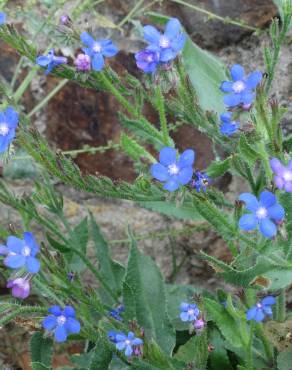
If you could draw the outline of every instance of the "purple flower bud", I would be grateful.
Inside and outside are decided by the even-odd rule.
[[[24,299],[28,297],[30,293],[30,286],[29,281],[23,278],[17,278],[13,280],[8,280],[7,284],[7,288],[12,288],[12,295],[17,298]]]
[[[198,320],[194,321],[194,325],[193,323],[195,330],[200,332],[205,327],[205,323],[203,319],[196,319]]]
[[[285,190],[287,192],[292,192],[292,159],[290,159],[288,165],[286,166],[281,163],[279,159],[273,157],[270,161],[270,166],[275,175],[274,178],[275,185],[281,190]]]
[[[71,22],[70,17],[66,14],[62,14],[64,15],[61,15],[60,19],[60,23],[63,25],[67,25]]]
[[[78,55],[74,62],[75,65],[77,70],[80,71],[89,71],[91,68],[91,59],[89,55],[83,54],[78,54]]]

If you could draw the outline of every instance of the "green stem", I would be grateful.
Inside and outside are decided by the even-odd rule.
[[[256,332],[256,334],[260,339],[262,342],[266,356],[267,361],[273,361],[274,354],[273,353],[273,349],[271,345],[269,340],[266,337],[263,331],[262,324],[258,323],[255,328]]]
[[[171,0],[172,2],[177,3],[204,14],[208,16],[209,18],[218,20],[224,22],[225,24],[229,24],[237,26],[254,31],[258,32],[262,31],[260,29],[252,26],[247,25],[239,21],[232,20],[227,17],[222,17],[216,14],[211,12],[192,4],[186,2],[182,0]]]
[[[155,87],[156,99],[156,105],[158,110],[160,121],[162,135],[164,144],[167,146],[171,145],[170,144],[169,139],[169,135],[167,122],[165,108],[164,98],[161,90],[161,86],[159,84]]]
[[[247,351],[246,366],[248,370],[253,370],[253,345],[252,347],[254,334],[255,325],[254,321],[251,321],[250,326],[250,331],[249,340],[247,346]]]
[[[40,102],[36,105],[28,115],[29,118],[39,111],[40,110],[56,95],[69,81],[70,80],[65,79],[61,81],[60,81],[58,85]]]
[[[277,315],[277,320],[281,322],[284,322],[286,317],[286,293],[285,289],[281,289],[280,294],[278,298],[277,306],[278,310]]]
[[[15,103],[19,103],[18,102],[30,84],[33,78],[37,72],[38,68],[37,66],[34,66],[26,76],[19,87],[14,94],[14,99]]]

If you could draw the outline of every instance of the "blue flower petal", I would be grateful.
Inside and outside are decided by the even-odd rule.
[[[263,218],[265,219],[260,220],[259,224],[259,228],[261,232],[265,237],[270,238],[274,237],[277,233],[277,228],[275,224],[269,219],[267,218]]]
[[[129,339],[131,340],[135,338],[135,335],[131,330],[128,334],[128,339]]]
[[[68,334],[76,334],[80,332],[80,325],[79,321],[71,317],[70,317],[66,320],[65,325],[65,327]]]
[[[164,147],[160,152],[159,156],[159,160],[162,165],[167,166],[168,166],[175,163],[176,161],[176,151],[174,148],[168,147]]]
[[[189,316],[188,312],[184,312],[180,313],[180,318],[183,322],[187,322],[189,320]]]
[[[265,297],[261,300],[261,304],[264,305],[272,305],[276,304],[276,300],[275,297],[271,296],[267,296]]]
[[[230,136],[237,132],[238,128],[239,128],[239,124],[229,123],[223,123],[220,127],[220,131],[223,135]]]
[[[167,168],[159,163],[155,163],[157,164],[153,164],[150,169],[152,177],[160,181],[165,181],[169,179],[169,174]]]
[[[6,121],[8,124],[9,128],[16,128],[17,125],[19,120],[19,116],[17,112],[13,109],[14,108],[10,106],[8,107],[7,108],[5,112],[6,120]]]
[[[14,236],[9,236],[7,239],[7,246],[9,251],[14,253],[19,254],[21,253],[23,246],[24,248],[24,244],[23,240],[20,239]]]
[[[126,345],[124,341],[117,341],[117,342],[116,344],[116,348],[121,351],[122,350],[126,347]],[[117,337],[116,335],[116,341],[117,339]]]
[[[63,311],[63,315],[66,317],[70,317],[74,318],[75,316],[75,309],[71,306],[65,306],[65,307]]]
[[[31,256],[35,257],[34,256],[39,252],[39,247],[37,243],[36,242],[34,235],[30,232],[24,232],[23,235],[25,244],[31,248]]]
[[[8,255],[4,260],[4,265],[10,268],[14,268],[13,269],[19,268],[25,265],[25,257],[21,255]]]
[[[244,202],[247,210],[254,212],[259,208],[259,203],[257,199],[253,194],[249,193],[243,193],[239,196],[239,200]]]
[[[7,255],[9,252],[6,246],[2,245],[0,245],[0,255]]]
[[[262,309],[257,309],[256,316],[255,314],[254,320],[258,322],[260,322],[264,320],[265,316],[265,315]]]
[[[235,94],[235,93],[233,94],[225,95],[223,99],[225,104],[226,105],[230,107],[234,107],[240,104],[241,102],[241,98],[240,94]]]
[[[158,44],[161,35],[159,31],[154,27],[150,25],[148,25],[143,28],[144,32],[144,38],[148,43],[153,44]]]
[[[177,52],[174,51],[170,48],[166,48],[168,49],[161,50],[160,55],[160,61],[163,62],[168,62],[176,58]]]
[[[241,102],[244,104],[250,104],[254,101],[256,94],[253,92],[249,90],[246,90],[241,93]]]
[[[4,24],[6,21],[6,14],[4,12],[0,12],[0,25]]]
[[[55,331],[54,337],[56,341],[57,342],[62,342],[66,341],[67,337],[67,333],[66,329],[64,325],[61,325],[57,326],[57,327]]]
[[[133,351],[133,349],[131,345],[127,345],[125,351],[125,356],[127,356],[128,357],[132,355]]]
[[[224,81],[224,83],[223,81],[220,87],[220,90],[224,92],[229,93],[233,92],[232,85],[233,87],[233,83],[228,81]]]
[[[171,18],[167,23],[165,27],[165,31],[164,34],[167,38],[172,39],[176,37],[180,32],[182,27],[180,22],[179,20],[175,18]]]
[[[262,309],[265,315],[272,316],[273,312],[271,306],[266,306],[268,305],[264,306],[263,305]]]
[[[111,41],[110,44],[102,48],[102,54],[106,57],[112,57],[118,53],[118,49]]]
[[[244,214],[239,220],[238,224],[240,229],[242,229],[246,231],[254,230],[256,228],[257,224],[257,219],[255,215],[253,214]]]
[[[171,178],[164,184],[163,189],[170,191],[171,192],[172,192],[178,189],[179,187],[179,182],[175,179]]]
[[[40,263],[36,258],[32,257],[27,257],[26,260],[26,267],[28,272],[33,273],[37,273],[39,271],[40,267]]]
[[[245,82],[248,89],[255,89],[262,79],[262,73],[260,71],[256,71],[252,73],[248,76],[248,77]]]
[[[272,193],[268,191],[264,191],[260,194],[260,198],[259,198],[261,205],[265,207],[266,208],[268,208],[272,206],[276,203],[277,200],[275,195]]]
[[[234,81],[242,80],[244,76],[244,69],[241,65],[237,64],[233,65],[230,71],[231,76]]]
[[[181,169],[178,174],[178,181],[183,185],[185,185],[191,181],[193,173],[193,168],[191,167],[185,167]]]
[[[267,208],[269,217],[276,221],[280,221],[280,220],[284,219],[285,215],[285,211],[283,207],[279,204],[272,205],[274,206]]]
[[[51,63],[52,59],[51,57],[47,56],[40,56],[36,58],[36,64],[40,66],[45,67],[49,65]]]
[[[195,158],[195,152],[191,149],[186,149],[181,155],[179,159],[178,164],[180,168],[192,166],[194,162]]]
[[[104,65],[104,59],[101,53],[95,53],[92,57],[92,66],[93,70],[97,71],[101,71],[103,69]]]
[[[246,313],[246,318],[247,320],[251,320],[255,318],[257,311],[258,308],[255,306],[254,306],[249,309],[248,310]]]
[[[49,331],[53,330],[57,325],[57,320],[55,316],[50,315],[50,316],[45,317],[43,321],[42,320],[42,324],[43,328]]]
[[[60,307],[61,306],[55,305],[51,307],[47,310],[51,313],[56,316],[60,316],[62,313],[62,311]]]
[[[83,32],[80,36],[81,41],[87,46],[90,47],[94,44],[95,40],[93,38],[89,33],[85,32]]]
[[[232,114],[233,116],[232,112],[227,112],[220,115],[220,120],[225,123],[230,123],[232,118]]]
[[[125,341],[127,338],[125,334],[119,333],[121,334],[117,334],[116,337],[117,342]]]
[[[186,35],[183,33],[181,34],[171,42],[171,46],[174,51],[178,53],[178,52],[182,50],[185,44],[186,40]]]
[[[183,301],[180,305],[180,310],[183,311],[187,311],[189,307],[189,304],[184,302]]]
[[[143,340],[139,338],[135,338],[132,342],[133,345],[137,346],[138,345],[142,345],[143,344]]]

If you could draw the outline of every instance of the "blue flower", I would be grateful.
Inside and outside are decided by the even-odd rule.
[[[268,191],[263,191],[260,195],[259,200],[252,194],[248,193],[244,193],[240,195],[239,200],[245,202],[246,209],[252,213],[243,215],[239,220],[239,227],[246,231],[254,230],[259,224],[259,229],[262,234],[266,237],[271,238],[277,234],[277,227],[273,221],[280,221],[284,218],[285,214],[283,207],[279,204],[277,202],[276,196],[272,193]]]
[[[124,351],[124,355],[128,357],[132,355],[134,351],[133,347],[136,346],[140,346],[143,344],[143,340],[135,337],[134,333],[130,331],[127,336],[125,334],[121,333],[116,334],[115,338],[116,344],[116,348],[120,351],[126,350]]]
[[[240,104],[247,105],[251,104],[255,98],[255,89],[262,79],[262,74],[259,70],[252,73],[248,76],[245,76],[244,69],[241,65],[236,64],[230,69],[231,76],[233,81],[225,81],[221,83],[220,89],[224,92],[229,94],[224,96],[224,103],[230,107],[234,107],[240,105]]]
[[[41,56],[38,56],[36,59],[36,64],[42,67],[47,67],[46,71],[45,72],[46,75],[50,73],[55,67],[61,64],[65,64],[67,63],[67,59],[66,57],[56,56],[54,54],[54,49],[51,49],[45,57],[45,55]]]
[[[185,150],[177,160],[176,150],[170,147],[164,147],[160,152],[159,159],[160,163],[153,164],[151,167],[151,173],[154,178],[162,182],[165,182],[163,188],[171,192],[177,190],[181,185],[185,185],[190,182],[193,174],[193,170],[192,166],[194,162],[195,158],[195,152],[190,149]]]
[[[75,319],[75,311],[73,307],[69,306],[65,306],[63,311],[59,306],[55,305],[47,310],[52,314],[44,318],[42,325],[45,330],[52,331],[54,332],[54,337],[56,342],[63,342],[67,340],[67,336],[71,334],[76,334],[80,332],[80,325],[79,321]]]
[[[275,184],[277,188],[282,190],[283,189],[287,192],[292,192],[292,157],[289,161],[287,166],[286,166],[280,162],[278,158],[273,158],[270,160],[270,164],[271,168],[275,175],[274,180]]]
[[[0,112],[0,153],[3,153],[8,147],[10,143],[11,143],[15,136],[15,131],[18,124],[19,118],[18,114],[10,105],[4,112]]]
[[[145,49],[135,54],[136,63],[138,68],[142,70],[146,73],[154,73],[159,63],[159,52]]]
[[[164,63],[169,62],[175,58],[179,52],[183,49],[186,39],[186,35],[182,32],[182,28],[181,24],[177,18],[171,18],[167,23],[165,28],[165,32],[162,34],[154,27],[150,25],[144,26],[144,39],[150,44],[146,49],[159,53],[159,61]]]
[[[197,320],[198,317],[200,313],[200,311],[196,304],[191,304],[183,302],[182,304],[181,302],[180,309],[181,313],[180,314],[180,319],[184,322],[191,322]]]
[[[6,20],[6,14],[4,12],[0,12],[0,25],[1,25],[5,24]]]
[[[2,246],[0,249],[0,254],[6,255],[4,262],[5,266],[13,269],[17,269],[23,267],[30,273],[36,273],[40,270],[40,265],[39,261],[34,257],[39,253],[39,248],[32,233],[28,232],[23,232],[23,240],[18,238],[14,236],[9,236],[7,239],[7,246]]]
[[[221,114],[220,119],[222,123],[220,127],[220,131],[223,135],[230,136],[234,134],[238,129],[240,125],[241,124],[237,121],[233,121],[232,118],[232,112],[227,112],[223,114]]]
[[[119,305],[116,309],[113,309],[109,310],[109,315],[115,319],[119,321],[122,321],[123,319],[120,314],[123,312],[124,312],[124,307],[123,305]]]
[[[266,316],[272,316],[272,310],[271,306],[275,304],[276,303],[276,299],[272,296],[268,296],[264,298],[258,303],[247,311],[246,316],[247,320],[254,320],[258,322],[259,322],[263,321]]]
[[[207,188],[211,181],[210,177],[203,172],[197,171],[195,173],[195,178],[192,182],[192,186],[196,188],[197,192],[199,192],[202,190],[205,192]]]
[[[86,32],[83,32],[80,37],[81,40],[87,47],[82,49],[86,55],[88,55],[91,59],[92,66],[93,70],[97,71],[101,71],[104,66],[104,57],[112,57],[117,54],[118,50],[111,40],[106,39],[98,40],[94,40],[93,37]]]

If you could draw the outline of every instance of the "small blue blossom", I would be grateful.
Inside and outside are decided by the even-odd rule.
[[[207,186],[210,184],[211,180],[209,176],[203,172],[197,171],[195,173],[195,178],[192,182],[192,186],[196,188],[197,192],[200,192],[202,189],[205,193],[206,192]]]
[[[5,24],[6,20],[6,14],[4,12],[0,12],[0,25],[1,25]]]
[[[159,63],[159,55],[160,55],[158,51],[154,51],[145,49],[135,54],[136,64],[138,68],[142,70],[146,73],[151,73],[155,72],[157,67]]]
[[[18,238],[14,236],[9,236],[7,239],[7,246],[0,246],[0,254],[5,255],[4,264],[8,267],[14,269],[18,269],[24,267],[28,272],[33,273],[37,273],[40,268],[40,264],[36,256],[39,252],[39,248],[32,233],[28,232],[23,232],[23,240]]]
[[[247,311],[246,316],[247,320],[254,320],[258,322],[259,322],[263,321],[266,316],[272,316],[272,310],[271,306],[275,304],[276,303],[276,299],[272,296],[268,296],[264,298],[258,303]]]
[[[200,313],[200,311],[196,304],[191,304],[183,302],[182,304],[181,302],[180,309],[181,313],[180,314],[180,319],[184,322],[191,322],[196,321]]]
[[[259,70],[252,73],[248,76],[245,76],[244,69],[241,65],[236,64],[231,68],[230,73],[233,81],[225,81],[221,83],[220,89],[224,92],[229,94],[224,96],[224,103],[229,107],[234,107],[240,105],[247,105],[251,104],[254,100],[256,95],[254,91],[262,79],[262,74]]]
[[[287,192],[291,193],[292,191],[292,157],[289,161],[287,166],[286,166],[280,162],[280,160],[276,158],[272,158],[270,161],[270,166],[275,175],[274,178],[275,185],[276,185],[278,189],[284,190]]]
[[[241,124],[237,121],[232,120],[232,112],[227,112],[223,114],[221,114],[220,119],[222,123],[220,127],[220,131],[223,135],[230,136],[234,134],[238,129],[240,125]]]
[[[170,147],[165,147],[160,151],[159,160],[160,163],[153,164],[151,167],[151,173],[154,178],[162,182],[165,182],[163,188],[168,191],[172,192],[178,189],[181,185],[185,185],[191,181],[193,173],[193,168],[192,168],[195,158],[195,152],[190,149],[185,150],[177,160],[177,154],[175,149]]]
[[[85,44],[86,48],[82,48],[85,54],[91,58],[92,69],[96,71],[101,71],[103,68],[105,63],[104,61],[104,57],[112,57],[117,54],[118,50],[111,40],[107,39],[98,40],[94,40],[93,37],[86,32],[83,32],[80,37],[81,41]]]
[[[9,145],[11,143],[15,136],[15,131],[17,127],[19,119],[18,113],[10,106],[3,112],[0,112],[0,153],[1,153],[5,152]]]
[[[263,191],[260,195],[259,200],[252,194],[248,193],[244,193],[240,195],[239,200],[244,202],[247,210],[251,212],[251,213],[243,215],[239,220],[239,227],[246,231],[254,230],[258,225],[260,231],[265,237],[270,238],[274,237],[277,233],[277,227],[274,221],[277,222],[282,221],[285,216],[285,212],[282,206],[279,204],[277,202],[276,196],[272,193],[268,191]]]
[[[36,59],[36,64],[42,67],[47,67],[46,71],[45,72],[46,75],[50,73],[56,66],[67,63],[67,58],[65,57],[59,56],[55,56],[54,53],[54,49],[51,49],[45,57],[45,55],[39,56]]]
[[[143,340],[135,337],[134,333],[130,331],[127,336],[125,334],[121,333],[116,334],[115,338],[116,348],[120,351],[126,350],[124,351],[124,355],[128,357],[132,355],[135,349],[135,346],[140,346],[143,344]]]
[[[113,330],[109,331],[108,331],[107,335],[109,340],[114,343],[116,343],[116,337],[118,334],[123,335],[123,333],[120,333]]]
[[[76,334],[80,332],[80,325],[79,321],[75,317],[75,311],[73,307],[69,306],[65,306],[63,311],[59,306],[55,305],[47,310],[52,314],[46,317],[45,317],[42,323],[43,329],[54,332],[54,337],[56,342],[63,342],[67,340],[67,336],[71,334]]]
[[[109,310],[109,316],[110,316],[119,321],[123,321],[123,318],[121,317],[121,313],[124,312],[124,307],[123,305],[119,305],[116,309],[113,309]]]
[[[148,50],[159,53],[159,61],[163,63],[169,62],[174,59],[183,48],[186,40],[186,35],[182,32],[182,28],[181,24],[177,18],[171,18],[167,23],[165,27],[165,31],[162,35],[154,26],[148,25],[143,28],[144,32],[144,39],[149,43]]]

